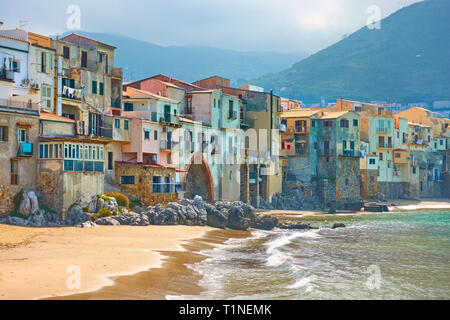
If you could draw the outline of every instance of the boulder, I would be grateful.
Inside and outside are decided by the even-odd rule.
[[[64,222],[66,223],[64,224],[71,226],[75,226],[81,224],[85,222],[92,221],[92,218],[90,214],[83,211],[80,205],[75,205],[70,208],[66,218]]]
[[[27,221],[27,225],[33,227],[43,227],[47,225],[47,222],[43,214],[39,213],[36,213],[38,214],[31,215],[29,219]]]
[[[146,226],[150,225],[150,223],[147,215],[143,214],[139,214],[134,212],[126,212],[114,217],[115,220],[119,222],[120,225],[139,226]]]
[[[86,221],[88,222],[85,222],[76,226],[76,227],[81,228],[90,228],[97,227],[97,224],[96,224],[91,221]]]
[[[116,199],[112,197],[102,195],[100,196],[93,196],[88,206],[89,210],[89,212],[93,213],[97,213],[102,209],[108,209],[112,212],[116,211],[117,212],[119,211],[118,208],[119,207]]]
[[[279,222],[277,218],[269,215],[267,215],[261,216],[263,215],[259,216],[252,222],[251,227],[256,229],[265,230],[272,230],[278,226]]]
[[[311,229],[313,228],[309,225],[311,224],[299,223],[284,223],[278,226],[280,227],[278,228],[282,229],[299,230],[306,230]]]
[[[23,194],[23,199],[20,204],[19,207],[19,213],[23,215],[27,216],[31,214],[35,214],[39,209],[39,205],[37,197],[34,191],[24,191]]]
[[[347,227],[346,226],[345,224],[341,223],[335,223],[332,227],[332,229],[343,228]]]
[[[95,222],[97,225],[110,226],[119,226],[120,224],[115,218],[111,217],[105,217],[100,219],[99,219]]]

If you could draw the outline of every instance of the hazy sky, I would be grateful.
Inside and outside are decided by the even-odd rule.
[[[78,5],[81,11],[81,29],[85,31],[120,34],[162,45],[176,45],[195,44],[241,50],[289,51],[302,51],[311,53],[324,48],[341,39],[344,34],[350,34],[365,25],[370,15],[367,11],[369,6],[376,5],[380,8],[382,18],[405,6],[421,0],[124,0],[23,0],[21,1],[3,1],[0,13],[0,21],[4,22],[3,28],[18,28],[21,20],[27,22],[25,29],[47,35],[61,34],[68,31],[67,20],[69,16],[66,12],[69,5]]]

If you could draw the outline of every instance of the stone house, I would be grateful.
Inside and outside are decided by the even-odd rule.
[[[38,95],[32,95],[13,96],[14,88],[14,82],[11,80],[0,80],[0,215],[13,211],[13,198],[20,190],[35,189],[37,178],[36,174],[37,156],[36,151],[38,143],[39,125],[39,106],[37,103]]]
[[[360,209],[360,122],[360,118],[358,114],[352,111],[343,111],[341,112],[327,112],[319,119],[319,139],[320,143],[318,151],[319,157],[317,168],[317,176],[316,193],[321,201],[328,206],[336,205],[336,209]]]

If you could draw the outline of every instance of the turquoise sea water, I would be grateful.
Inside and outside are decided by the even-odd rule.
[[[355,216],[340,216],[312,217],[304,220],[322,228],[317,230],[297,231],[290,230],[254,231],[251,238],[243,239],[233,239],[214,249],[204,251],[210,258],[189,267],[203,275],[200,285],[206,290],[199,296],[168,297],[166,298],[207,299],[450,299],[450,211],[421,211]],[[347,227],[333,230],[326,228],[335,222],[345,223]]]

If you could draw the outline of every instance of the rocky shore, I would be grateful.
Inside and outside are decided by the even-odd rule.
[[[88,228],[103,225],[120,226],[118,225],[135,226],[163,225],[208,226],[218,228],[225,228],[237,230],[246,230],[250,228],[271,230],[279,225],[278,218],[258,214],[255,208],[248,204],[241,202],[218,202],[211,204],[204,202],[200,196],[196,196],[193,200],[184,199],[174,203],[170,203],[164,208],[160,205],[144,209],[138,207],[131,211],[124,207],[119,206],[116,198],[104,196],[94,196],[86,208],[76,204],[70,208],[65,219],[52,212],[48,212],[38,206],[34,193],[24,193],[23,206],[27,210],[21,210],[20,215],[13,215],[0,219],[0,223],[19,226],[42,227],[74,226],[82,228]],[[25,203],[30,203],[29,207]]]

